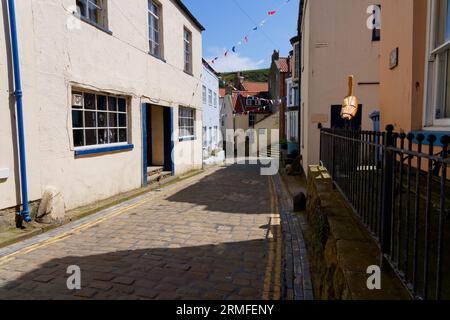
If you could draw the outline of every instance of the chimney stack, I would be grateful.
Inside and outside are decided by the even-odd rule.
[[[232,95],[233,90],[235,89],[233,85],[233,81],[231,80],[230,80],[226,87],[225,94],[228,95]]]
[[[279,59],[279,52],[278,50],[274,50],[273,54],[272,55],[272,61],[278,61]]]
[[[242,72],[238,72],[236,75],[235,82],[235,86],[240,90],[244,89],[243,88],[243,83],[245,79],[244,75],[243,77],[241,73]]]

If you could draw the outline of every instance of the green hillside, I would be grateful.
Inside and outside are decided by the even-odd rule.
[[[268,82],[270,69],[258,69],[260,70],[255,70],[241,71],[241,75],[245,78],[246,81],[257,82]],[[233,72],[229,73],[221,73],[220,75],[222,79],[221,83],[220,81],[220,87],[224,87],[224,79],[226,84],[227,83],[235,78],[237,74],[237,72]]]

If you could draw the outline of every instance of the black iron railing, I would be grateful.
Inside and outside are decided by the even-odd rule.
[[[439,140],[433,135],[395,133],[392,126],[388,126],[386,132],[354,131],[343,129],[321,129],[321,161],[331,174],[335,185],[345,197],[361,220],[377,240],[384,255],[414,296],[423,299],[450,299],[450,181],[449,136],[442,136]]]

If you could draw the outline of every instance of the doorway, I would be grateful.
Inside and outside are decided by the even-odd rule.
[[[149,104],[143,104],[143,138],[144,150],[143,154],[144,160],[144,185],[148,185],[149,178],[154,177],[159,181],[162,177],[173,176],[174,172],[174,166],[172,158],[173,144],[172,134],[173,132],[173,115],[172,108]]]

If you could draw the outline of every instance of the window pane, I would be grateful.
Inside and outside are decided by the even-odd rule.
[[[88,0],[77,0],[76,3],[77,9],[77,13],[82,17],[87,17],[86,2]]]
[[[148,1],[148,5],[149,11],[153,13],[154,15],[159,16],[158,7],[155,2],[151,1]]]
[[[107,113],[105,112],[100,112],[98,113],[97,114],[97,118],[98,122],[97,123],[97,127],[98,127],[102,128],[107,127]]]
[[[96,112],[90,111],[85,111],[85,127],[96,127],[97,125],[96,116]]]
[[[117,111],[117,98],[113,97],[108,97],[108,110],[113,111]]]
[[[119,98],[118,101],[118,109],[120,112],[124,112],[128,111],[126,109],[126,100],[124,99]]]
[[[111,127],[117,127],[117,113],[108,113],[108,126]]]
[[[439,66],[438,75],[438,83],[437,81],[438,89],[436,103],[436,113],[435,115],[436,119],[441,119],[450,118],[450,56],[449,51],[443,53],[438,55],[437,62]]]
[[[438,13],[439,13],[437,21],[437,26],[438,30],[437,37],[437,43],[436,47],[441,45],[445,43],[450,40],[450,0],[438,0]]]
[[[74,145],[76,147],[80,147],[84,146],[84,134],[83,130],[75,130],[73,131]]]
[[[92,22],[99,24],[100,24],[100,9],[98,5],[95,3],[98,1],[94,1],[90,0],[88,3],[88,19]]]
[[[155,28],[154,33],[154,37],[155,47],[158,47],[159,41],[159,30],[158,32]]]
[[[95,110],[95,96],[96,95],[92,94],[85,93],[84,96],[84,105],[85,109],[94,110]]]
[[[119,132],[119,142],[126,142],[128,141],[127,136],[127,130],[125,129],[120,129]]]
[[[107,110],[107,105],[106,107],[107,102],[106,100],[106,96],[99,95],[98,97],[97,95],[97,109],[100,110]]]
[[[88,19],[93,22],[97,22],[97,8],[92,3],[88,1]]]
[[[98,143],[101,144],[107,144],[108,142],[108,130],[106,129],[99,129],[98,132]]]
[[[93,145],[97,145],[97,130],[95,129],[87,129],[89,130],[85,130],[86,134],[86,145],[88,146]]]
[[[119,127],[126,127],[127,125],[127,118],[126,114],[120,114],[118,115],[119,117]]]
[[[109,129],[109,143],[117,143],[118,141],[118,136],[117,129]]]
[[[82,128],[83,126],[83,113],[82,111],[74,110],[72,112],[72,124],[73,128]]]

